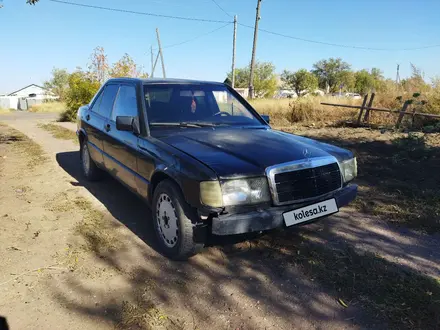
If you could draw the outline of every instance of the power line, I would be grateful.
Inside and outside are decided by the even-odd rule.
[[[178,43],[167,45],[162,47],[163,49],[170,48],[177,46],[178,46],[191,42],[200,38],[206,36],[224,28],[234,23],[228,23],[220,27],[206,33],[199,35],[195,37]]]
[[[361,50],[382,51],[406,51],[427,49],[440,47],[440,44],[428,45],[417,47],[397,49],[387,48],[378,48],[358,46],[349,45],[332,43],[309,39],[297,37],[276,32],[263,29],[260,28],[259,31],[269,34],[304,42],[324,45],[342,48],[348,48]],[[147,16],[176,19],[178,20],[193,21],[216,23],[233,23],[232,21],[216,20],[200,18],[176,16],[159,14],[127,10],[107,7],[83,4],[60,0],[48,0],[52,2],[69,5],[102,10],[126,13]],[[243,23],[237,23],[241,26],[248,28],[254,29],[254,27]],[[224,11],[214,0],[213,1]]]
[[[410,48],[395,49],[389,48],[379,48],[367,47],[348,45],[332,43],[325,42],[314,40],[297,37],[275,32],[260,28],[259,31],[270,34],[291,39],[310,43],[326,45],[336,47],[345,48],[349,48],[362,50],[383,51],[403,51],[416,50],[440,47],[440,44],[423,46]],[[243,23],[237,23],[240,25],[247,28],[254,29],[254,27]]]
[[[49,1],[57,3],[65,4],[82,7],[97,9],[109,11],[128,13],[132,14],[148,16],[176,19],[180,20],[193,21],[207,22],[214,23],[232,23],[232,21],[230,22],[222,20],[215,20],[199,18],[175,16],[159,14],[145,12],[141,12],[128,10],[113,8],[98,6],[71,2],[67,1],[57,0],[49,0]]]
[[[163,46],[162,49],[166,49],[182,45],[193,41],[205,36],[209,35],[218,31],[234,23],[227,23],[227,24],[208,32],[197,36],[193,38],[180,42],[173,44]],[[157,48],[152,48],[153,50],[157,50]]]
[[[211,0],[216,6],[228,16],[232,18],[232,15],[231,15],[225,10],[220,6],[216,0]]]

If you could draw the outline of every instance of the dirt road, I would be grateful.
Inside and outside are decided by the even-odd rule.
[[[98,183],[88,183],[80,174],[78,146],[71,141],[57,139],[37,125],[54,119],[49,115],[20,114],[0,117],[1,121],[18,130],[42,147],[41,153],[46,159],[34,165],[29,160],[28,141],[14,137],[9,128],[0,127],[3,138],[0,142],[1,179],[0,210],[2,225],[0,232],[0,256],[3,266],[0,270],[0,315],[6,317],[12,329],[110,329],[114,327],[128,329],[318,329],[412,327],[440,324],[439,314],[430,309],[440,293],[434,283],[440,278],[440,237],[391,226],[385,221],[348,209],[322,222],[235,244],[223,241],[187,262],[171,262],[157,252],[149,210],[142,202],[111,178]],[[414,315],[403,305],[410,296],[423,301]],[[393,303],[397,306],[390,315],[388,308],[380,305],[381,296],[384,304]],[[406,283],[407,288],[395,288],[389,283]]]

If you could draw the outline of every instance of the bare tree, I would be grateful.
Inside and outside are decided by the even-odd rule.
[[[90,58],[91,62],[88,68],[91,75],[94,80],[96,80],[102,84],[105,82],[108,77],[109,73],[109,66],[107,60],[107,56],[103,47],[98,46],[94,50]]]

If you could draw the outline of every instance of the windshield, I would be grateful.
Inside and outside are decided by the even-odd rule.
[[[247,107],[242,103],[230,92],[226,86],[218,85],[183,85],[178,84],[174,85],[145,85],[144,89],[148,118],[150,126],[183,125],[193,125],[190,127],[226,125],[248,126],[263,125]]]

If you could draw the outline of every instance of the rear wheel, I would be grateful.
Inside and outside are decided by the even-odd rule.
[[[87,142],[88,141],[84,140],[81,146],[81,165],[83,174],[87,180],[92,181],[96,181],[102,178],[102,172],[96,165],[90,155]]]
[[[160,248],[164,255],[175,260],[185,260],[199,252],[203,248],[203,244],[194,242],[194,226],[198,219],[196,213],[186,202],[178,186],[170,180],[165,180],[160,182],[154,192],[152,205],[153,213],[153,221]]]

